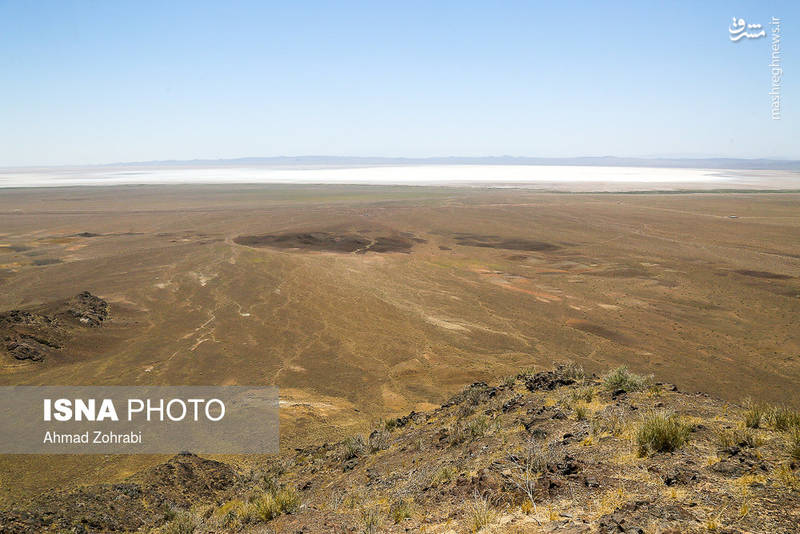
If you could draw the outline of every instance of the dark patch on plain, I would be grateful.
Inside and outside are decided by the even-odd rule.
[[[33,264],[37,266],[42,266],[62,263],[62,259],[52,258],[40,258],[42,259],[37,259],[33,260]]]
[[[490,235],[480,235],[459,233],[455,238],[457,244],[464,246],[527,251],[538,252],[554,251],[561,247],[550,243],[540,241],[517,238],[502,238],[498,236]]]
[[[764,271],[748,270],[737,270],[733,272],[746,276],[767,279],[784,280],[793,278],[792,276]]]
[[[373,238],[357,234],[336,234],[329,232],[306,232],[302,233],[269,234],[259,235],[239,236],[234,239],[235,243],[246,246],[258,248],[264,247],[347,253],[361,253],[372,252],[383,253],[394,252],[409,253],[413,245],[411,240],[400,235],[388,236],[380,236]]]

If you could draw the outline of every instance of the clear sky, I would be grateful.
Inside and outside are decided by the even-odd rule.
[[[289,155],[420,156],[578,156],[582,155],[770,157],[800,159],[800,2],[487,2],[346,2],[56,1],[0,0],[0,166],[101,163],[125,161]],[[773,16],[781,18],[782,120],[770,120],[770,39],[730,41],[728,29],[734,16],[767,26]]]

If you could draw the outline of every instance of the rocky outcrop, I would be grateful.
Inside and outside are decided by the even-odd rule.
[[[110,309],[108,303],[104,300],[91,294],[90,292],[84,291],[71,300],[67,313],[73,317],[78,319],[82,324],[92,327],[101,326],[103,322],[108,318]]]
[[[50,355],[62,349],[68,342],[75,328],[98,327],[108,320],[110,312],[109,303],[85,290],[68,301],[49,305],[33,311],[23,310],[12,310],[0,314],[0,339],[7,354],[19,361],[42,362]]]

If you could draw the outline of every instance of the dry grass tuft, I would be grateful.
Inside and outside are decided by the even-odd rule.
[[[640,391],[649,387],[652,383],[652,376],[646,376],[638,375],[629,371],[626,366],[621,366],[609,372],[602,377],[604,388],[610,391],[616,391],[621,390],[627,392],[631,392]]]
[[[636,433],[637,452],[641,456],[645,456],[649,453],[671,452],[683,446],[688,440],[692,428],[685,423],[675,414],[664,411],[654,411],[645,416]]]
[[[489,502],[485,497],[475,496],[472,501],[467,505],[467,511],[468,524],[471,532],[478,532],[482,530],[493,522],[496,514],[491,508]]]

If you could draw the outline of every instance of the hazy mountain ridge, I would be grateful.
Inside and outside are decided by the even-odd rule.
[[[745,170],[800,170],[800,161],[761,158],[753,159],[727,158],[630,158],[611,156],[594,156],[563,158],[501,156],[469,157],[456,156],[415,158],[405,157],[363,157],[308,155],[303,156],[248,157],[240,158],[179,160],[158,160],[138,162],[124,162],[102,165],[107,166],[182,166],[186,165],[220,166],[239,165],[290,166],[301,165],[342,166],[421,165],[536,165],[559,166],[606,166],[629,167],[696,168],[740,169]]]

